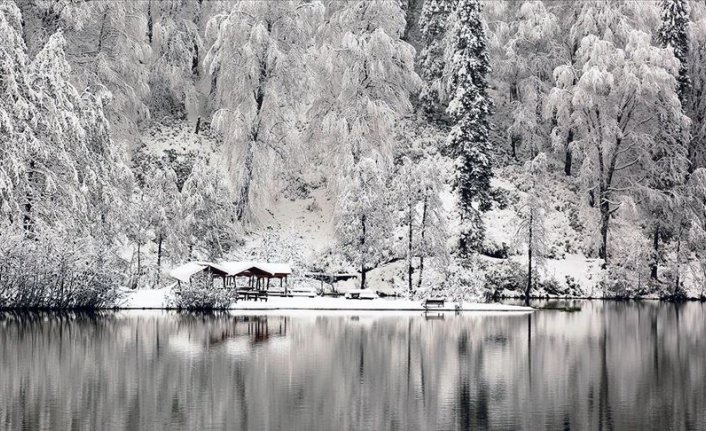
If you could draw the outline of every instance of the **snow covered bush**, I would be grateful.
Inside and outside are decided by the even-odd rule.
[[[507,243],[503,242],[499,244],[499,243],[488,238],[485,238],[483,242],[479,251],[480,254],[491,257],[501,259],[506,259],[510,254],[510,248]]]
[[[485,273],[485,288],[491,297],[496,298],[507,296],[519,296],[521,292],[527,284],[527,274],[526,270],[522,264],[516,261],[509,260],[493,266]]]
[[[483,300],[487,301],[491,299],[489,292],[476,262],[471,261],[469,266],[463,266],[453,263],[446,269],[445,280],[440,286],[439,292],[429,292],[434,296],[440,294],[455,302],[468,301],[476,301]]]
[[[197,285],[184,288],[175,292],[173,297],[167,301],[167,307],[182,310],[202,310],[225,309],[235,300],[234,294],[229,290],[216,290],[204,286],[200,287]]]
[[[0,308],[101,308],[114,306],[119,298],[118,288],[123,280],[122,275],[124,271],[119,260],[106,249],[105,245],[89,238],[76,238],[69,241],[58,235],[38,235],[33,241],[27,241],[22,232],[6,231],[0,235]]]

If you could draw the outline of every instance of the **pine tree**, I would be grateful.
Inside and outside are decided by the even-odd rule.
[[[678,81],[678,93],[683,105],[688,94],[690,83],[690,78],[688,73],[689,41],[689,20],[690,9],[688,0],[662,0],[660,5],[661,7],[661,23],[657,32],[658,38],[662,46],[666,48],[672,48],[675,56],[680,62]]]
[[[675,223],[675,211],[679,211],[679,207],[676,203],[686,173],[687,147],[682,139],[673,139],[682,135],[678,129],[680,124],[671,120],[669,112],[661,112],[655,119],[660,125],[655,139],[668,144],[657,147],[657,151],[652,151],[653,168],[649,173],[649,188],[644,192],[643,205],[646,209],[645,217],[648,221],[648,230],[652,245],[652,255],[649,262],[651,280],[658,281],[658,265],[663,259],[660,244],[671,239],[678,231],[677,227],[681,223]],[[688,75],[688,63],[689,39],[688,35],[689,17],[689,6],[686,0],[663,0],[661,4],[661,24],[657,32],[658,40],[663,48],[671,49],[680,63],[676,86],[676,90],[683,108],[690,88],[690,79]],[[682,239],[677,237],[678,242]]]
[[[480,2],[476,0],[459,0],[457,8],[457,23],[453,31],[447,55],[448,60],[449,92],[452,96],[447,111],[455,123],[448,138],[448,144],[456,159],[456,174],[455,187],[457,191],[461,226],[459,246],[459,254],[462,259],[468,258],[472,250],[482,243],[484,236],[484,227],[480,213],[489,209],[491,205],[490,183],[492,176],[492,157],[489,136],[490,127],[488,119],[493,104],[487,92],[488,85],[487,78],[490,71],[485,30],[481,14]]]

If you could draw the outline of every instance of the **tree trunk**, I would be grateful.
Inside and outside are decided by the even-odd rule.
[[[658,281],[658,274],[659,252],[659,237],[660,229],[658,223],[654,230],[653,235],[653,261],[651,265],[651,271],[650,276],[653,281]]]
[[[676,257],[676,261],[677,267],[675,285],[673,293],[674,298],[677,299],[677,297],[680,293],[680,287],[681,289],[680,282],[681,284],[680,275],[680,265],[681,243],[681,226],[678,230],[677,240]]]
[[[408,207],[408,267],[408,289],[411,294],[413,290],[413,283],[412,279],[414,270],[413,267],[413,203],[411,199],[410,199]]]
[[[34,184],[34,178],[35,160],[30,160],[29,169],[27,173],[27,189],[25,196],[26,201],[24,206],[23,223],[25,234],[31,235],[34,230],[33,204],[34,200],[33,190]]]
[[[153,23],[152,10],[151,12],[152,6],[152,0],[148,1],[147,10],[147,36],[149,44],[151,44],[153,39]]]
[[[260,75],[258,84],[254,91],[254,95],[256,104],[256,112],[250,132],[250,138],[247,144],[243,169],[244,169],[244,175],[242,179],[242,183],[239,188],[236,205],[236,217],[238,221],[242,221],[247,207],[249,206],[249,192],[252,181],[252,177],[255,146],[259,136],[259,129],[261,120],[260,116],[264,100],[265,87],[268,76],[268,71],[266,62],[262,61],[260,64]]]
[[[601,224],[600,228],[601,240],[599,251],[599,258],[603,259],[602,269],[606,269],[608,265],[608,253],[607,246],[609,225],[610,213],[610,205],[608,193],[604,191],[600,191],[600,204]]]
[[[192,74],[197,77],[199,77],[200,73],[199,72],[199,65],[200,61],[199,54],[199,48],[196,39],[193,43],[193,50],[194,48],[192,59]]]
[[[411,37],[412,33],[416,33],[416,29],[418,25],[421,8],[423,6],[424,0],[408,0],[408,4],[406,14],[406,23],[404,31],[401,39],[406,42],[409,42]]]
[[[197,119],[197,121],[195,127],[195,134],[198,135],[200,131],[201,123],[201,118],[200,115]]]
[[[511,137],[511,154],[512,158],[516,161],[518,160],[517,149],[518,146],[521,142],[521,137],[513,134]]]
[[[526,289],[525,296],[525,304],[529,305],[530,296],[532,285],[532,263],[533,241],[533,211],[530,210],[529,228],[528,249],[528,276]]]
[[[136,278],[135,287],[138,287],[141,273],[141,245],[138,239],[137,250],[137,276]]]
[[[360,242],[361,258],[361,281],[360,286],[361,290],[366,288],[366,254],[365,250],[366,234],[366,216],[362,214],[361,219],[362,234]]]
[[[156,287],[159,288],[160,284],[161,266],[161,265],[163,238],[161,234],[158,239],[157,261]]]
[[[420,237],[421,250],[420,255],[419,272],[418,283],[418,289],[421,289],[422,285],[422,281],[424,265],[424,251],[426,246],[425,241],[426,226],[428,207],[428,195],[425,195],[423,203],[422,214],[421,228]]]
[[[511,133],[510,139],[511,149],[511,154],[512,158],[516,161],[518,161],[517,148],[521,143],[521,137],[515,133]],[[509,98],[511,104],[519,99],[519,94],[517,82],[516,78],[511,81],[509,89]]]
[[[565,149],[565,158],[564,171],[566,176],[571,176],[572,168],[572,152],[569,144],[573,141],[573,130],[570,129],[567,138]]]

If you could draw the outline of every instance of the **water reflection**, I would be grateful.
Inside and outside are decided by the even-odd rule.
[[[89,314],[65,313],[0,313],[0,429],[80,429],[294,429],[298,430],[365,429],[706,429],[706,306],[702,304],[617,303],[582,302],[580,311],[545,310],[525,315],[440,314],[393,316],[251,316],[129,312]]]

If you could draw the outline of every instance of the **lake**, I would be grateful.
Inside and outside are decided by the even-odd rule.
[[[138,429],[249,430],[279,429],[298,430],[574,429],[659,430],[706,429],[706,303],[686,303],[573,301],[580,311],[543,310],[528,314],[461,314],[309,313],[257,315],[178,313],[174,312],[36,313],[0,313],[0,430],[134,430]]]

